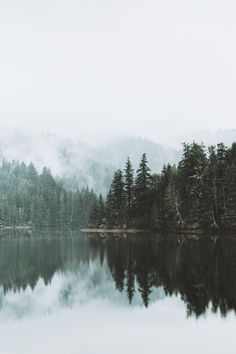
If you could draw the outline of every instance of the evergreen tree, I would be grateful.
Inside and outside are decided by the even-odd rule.
[[[162,206],[162,226],[165,228],[181,228],[185,225],[181,213],[181,204],[179,195],[177,187],[178,184],[176,166],[172,167],[168,164],[165,170],[164,168],[162,175],[164,187],[162,192],[163,192],[161,204]]]
[[[93,227],[98,228],[99,226],[99,204],[97,198],[94,198],[90,214],[89,221],[89,227]]]
[[[112,222],[112,226],[115,227],[123,227],[125,222],[125,196],[124,189],[123,174],[121,170],[117,170],[114,175],[113,181],[111,187],[111,189],[108,196],[108,202],[110,210],[109,209],[110,217],[110,221]]]
[[[223,143],[221,143],[217,145],[217,169],[216,174],[217,196],[217,221],[220,227],[225,227],[227,223],[226,220],[227,217],[226,212],[226,187],[227,189],[226,182],[226,173],[227,169],[226,158],[228,150]]]
[[[65,192],[62,190],[60,194],[59,201],[59,224],[61,228],[64,228],[66,224],[66,205]]]
[[[183,158],[179,164],[179,170],[181,190],[180,190],[182,202],[182,213],[185,219],[187,226],[193,227],[199,227],[199,222],[200,204],[204,202],[205,197],[203,187],[203,178],[207,164],[207,159],[204,146],[194,142],[191,144],[184,144]]]
[[[150,198],[151,198],[150,194],[152,179],[148,165],[146,154],[144,153],[141,160],[139,167],[137,171],[137,176],[135,182],[135,223],[140,227],[149,227],[150,217],[150,213],[149,209],[150,205]]]
[[[104,226],[105,222],[105,204],[102,196],[100,193],[98,203],[98,225],[99,227]]]
[[[152,229],[156,229],[160,228],[161,223],[160,206],[160,184],[161,176],[158,174],[154,174],[152,177],[152,181],[150,193],[151,195],[150,214],[150,228]]]
[[[113,198],[111,188],[107,196],[105,208],[106,221],[106,225],[108,228],[112,228],[115,224],[115,212],[113,208]]]
[[[124,190],[126,202],[126,212],[127,216],[126,220],[127,224],[128,225],[132,224],[132,219],[134,203],[134,172],[130,159],[128,158],[125,166],[124,179]]]
[[[228,150],[227,157],[227,165],[225,173],[225,221],[226,227],[232,228],[236,228],[236,143],[233,143],[231,148]]]

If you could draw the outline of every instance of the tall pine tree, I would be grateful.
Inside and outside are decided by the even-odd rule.
[[[142,227],[150,227],[149,222],[150,224],[150,201],[151,197],[150,193],[152,181],[152,178],[150,172],[150,168],[148,167],[148,163],[146,154],[144,153],[142,156],[140,164],[138,169],[136,178],[135,183],[135,222],[137,226]]]
[[[132,221],[134,202],[134,172],[130,159],[128,158],[125,166],[124,177],[124,191],[126,202],[126,216],[127,214],[126,222],[128,226],[132,225]]]

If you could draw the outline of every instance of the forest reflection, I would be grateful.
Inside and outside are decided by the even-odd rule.
[[[120,237],[114,235],[102,238],[97,235],[81,235],[72,232],[64,233],[51,232],[31,235],[21,234],[13,236],[9,235],[2,236],[0,240],[0,284],[5,294],[11,291],[25,290],[29,286],[34,289],[39,279],[43,279],[45,286],[49,284],[56,273],[78,272],[81,266],[86,267],[92,262],[99,260],[101,272],[105,271],[105,265],[109,267],[116,289],[124,295],[131,305],[135,291],[140,293],[144,305],[148,307],[151,294],[155,288],[163,288],[166,296],[179,295],[185,304],[188,316],[193,315],[197,317],[205,313],[210,306],[213,312],[219,311],[224,317],[231,310],[236,311],[236,239],[228,236],[211,237],[207,236],[202,236],[197,239],[174,235],[147,236],[147,235]]]

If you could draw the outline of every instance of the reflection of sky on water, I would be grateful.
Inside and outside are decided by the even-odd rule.
[[[69,307],[70,308],[78,306],[81,307],[97,302],[112,307],[127,307],[131,305],[128,302],[127,296],[117,290],[107,264],[100,265],[99,261],[95,260],[88,265],[82,265],[76,272],[66,271],[65,273],[57,272],[53,277],[49,285],[45,285],[42,279],[39,280],[33,291],[28,285],[25,290],[11,291],[5,294],[1,289],[0,296],[0,320],[14,319],[18,319],[26,317],[32,317],[44,314],[52,314],[63,308]],[[164,293],[162,288],[158,288],[153,291],[150,297],[151,303],[158,299],[164,298]],[[144,306],[136,284],[132,306]]]
[[[235,354],[236,345],[235,334],[235,314],[229,314],[224,320],[219,314],[213,315],[209,311],[197,321],[194,317],[187,318],[183,303],[179,296],[165,297],[161,288],[157,289],[153,292],[149,308],[144,308],[139,292],[135,292],[133,305],[129,306],[127,298],[115,289],[114,282],[106,266],[101,272],[99,262],[95,261],[81,268],[77,273],[56,273],[47,287],[41,278],[33,291],[28,286],[24,291],[10,292],[5,295],[1,294],[0,332],[1,354],[39,354],[43,353],[58,354],[111,354],[149,353],[174,354],[196,353],[219,354],[217,353]]]
[[[46,311],[42,314],[38,313],[33,316],[25,316],[21,319],[4,321],[1,317],[0,326],[1,354],[39,354],[43,353],[58,354],[114,354],[147,353],[152,354],[156,353],[167,354],[172,353],[179,354],[196,353],[219,354],[217,353],[235,354],[236,345],[235,336],[235,316],[230,314],[224,320],[218,315],[209,314],[197,320],[193,317],[186,319],[184,305],[178,297],[167,298],[151,303],[148,309],[141,306],[126,306],[122,301],[122,297],[111,302],[108,298],[96,297],[91,302],[77,303],[71,308],[61,306],[60,295],[54,303],[54,295],[60,293],[63,279],[56,275],[48,289],[43,289],[42,284],[38,284],[35,295],[35,301],[33,306],[31,294],[28,289],[24,295],[25,311],[29,300],[29,312],[36,307]],[[8,306],[14,303],[12,293],[7,300]],[[18,294],[15,299],[20,300],[22,294]],[[51,311],[53,306],[57,311]],[[52,314],[46,314],[49,309]],[[108,285],[107,290],[112,291]],[[43,295],[39,301],[39,296]]]
[[[181,242],[175,239],[154,240],[142,239],[116,240],[105,243],[98,240],[89,240],[85,238],[54,238],[47,237],[40,239],[1,239],[0,278],[0,354],[132,354],[179,354],[236,354],[235,325],[235,314],[229,310],[235,307],[235,242],[222,239],[215,243],[208,239],[196,242],[190,240]],[[140,288],[145,289],[145,281],[151,273],[154,280],[148,308],[145,308]],[[131,306],[128,300],[127,276],[130,265],[134,275],[135,291]],[[219,306],[216,315],[211,312],[211,300],[215,297],[216,304],[228,304],[224,319],[219,312]],[[198,318],[192,314],[187,318],[186,304],[204,310]],[[119,292],[121,281],[124,283],[123,292]],[[165,295],[164,288],[170,290]]]

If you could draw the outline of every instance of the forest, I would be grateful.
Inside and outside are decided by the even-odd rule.
[[[116,171],[105,202],[101,196],[95,200],[89,219],[89,227],[125,228],[162,229],[236,229],[236,142],[229,148],[222,143],[206,149],[204,145],[193,142],[189,144],[183,143],[183,154],[178,166],[164,165],[162,173],[152,173],[148,165],[147,155],[143,154],[139,167],[135,174],[129,157],[123,170]]]
[[[49,169],[45,167],[40,174],[31,162],[28,166],[17,161],[8,162],[4,159],[0,171],[0,227],[13,226],[53,227],[61,229],[85,228],[133,228],[157,230],[172,229],[236,229],[236,142],[230,147],[226,147],[223,143],[207,148],[203,145],[194,142],[190,144],[183,144],[183,156],[177,165],[164,165],[161,173],[152,173],[149,167],[147,156],[143,154],[138,168],[135,174],[131,159],[127,159],[124,170],[118,169],[114,174],[113,180],[106,196],[97,194],[88,188],[73,190],[66,188],[63,179],[53,177]]]
[[[12,226],[54,227],[61,228],[80,228],[88,225],[88,218],[95,200],[96,196],[93,191],[87,188],[73,192],[63,187],[63,180],[55,179],[48,168],[44,168],[40,175],[32,163],[27,166],[25,163],[19,163],[18,161],[8,162],[4,160],[0,169],[0,219],[1,227]]]

